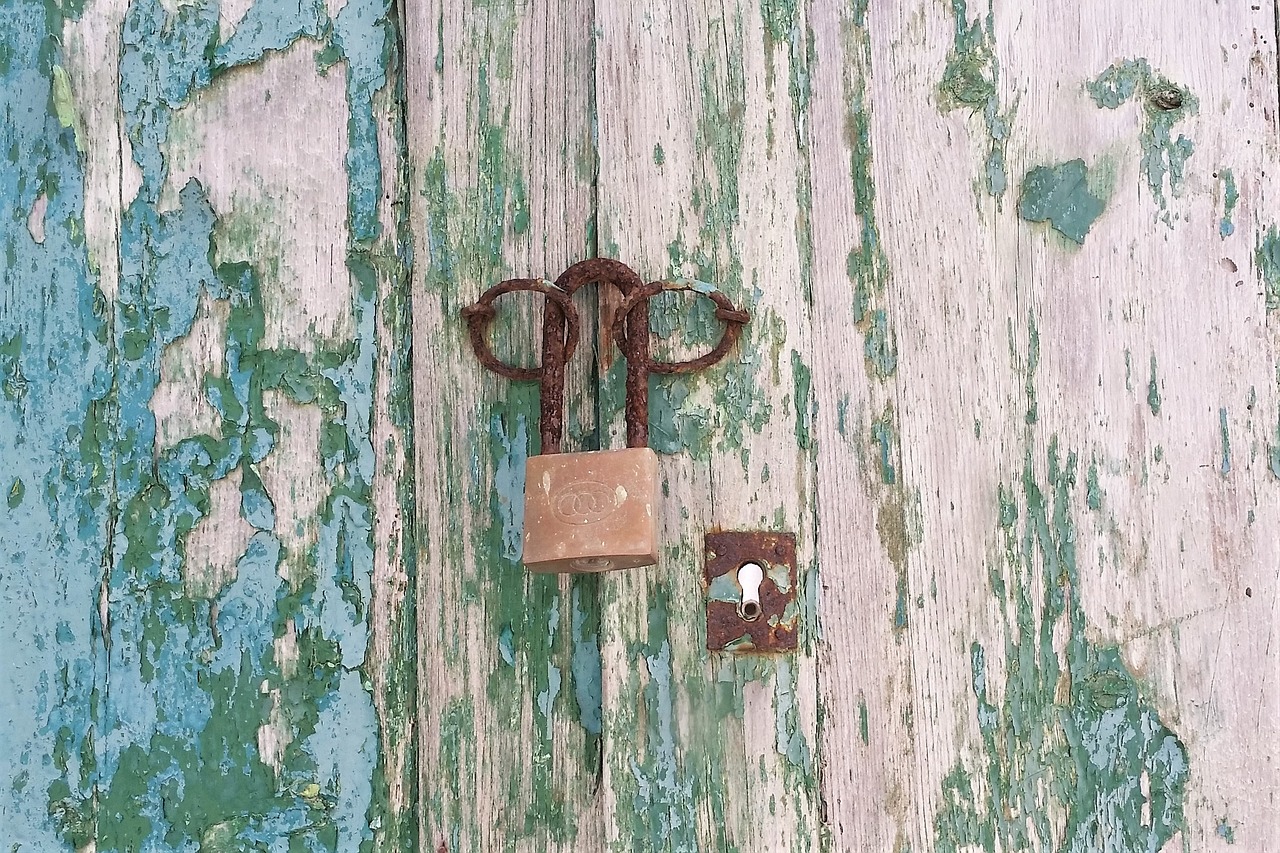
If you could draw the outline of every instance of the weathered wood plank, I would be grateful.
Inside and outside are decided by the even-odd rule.
[[[14,841],[52,849],[68,845],[106,850],[306,844],[311,849],[402,849],[417,837],[406,781],[416,778],[411,702],[415,674],[400,656],[414,644],[404,559],[413,556],[398,517],[412,499],[405,479],[408,431],[403,309],[404,261],[390,203],[399,161],[396,102],[378,94],[394,77],[394,31],[378,2],[290,9],[265,0],[232,12],[207,1],[174,8],[138,0],[95,5],[82,21],[45,34],[40,56],[17,66],[52,89],[49,138],[63,150],[62,180],[39,184],[50,201],[42,234],[64,260],[51,289],[94,312],[79,318],[61,309],[36,325],[43,343],[73,353],[88,375],[81,382],[42,376],[36,399],[57,395],[74,425],[31,424],[15,433],[55,439],[37,463],[52,477],[64,476],[82,504],[77,554],[60,556],[64,601],[79,599],[89,665],[67,674],[69,688],[89,678],[92,695],[67,695],[32,723],[60,740],[62,781],[37,783]],[[29,290],[15,313],[26,325],[50,304]],[[32,548],[41,528],[21,518],[17,541]],[[76,642],[75,626],[52,621],[64,643]],[[41,489],[34,505],[55,510],[58,497]],[[59,39],[84,51],[60,55]],[[20,247],[34,262],[46,248]]]
[[[528,576],[520,562],[524,459],[537,449],[537,390],[485,373],[470,350],[459,311],[505,277],[554,276],[593,251],[592,184],[595,163],[591,117],[591,5],[433,2],[407,5],[408,105],[415,257],[414,350],[420,540],[421,797],[424,844],[432,851],[599,850],[601,825],[592,804],[599,763],[599,655],[595,629],[594,581]],[[533,302],[507,296],[495,336],[501,357],[531,364],[535,338]],[[570,417],[569,450],[592,440],[591,396]],[[589,343],[580,350],[584,363],[592,357]]]
[[[1142,4],[1062,9],[1006,4],[971,11],[962,4],[815,11],[814,182],[831,190],[814,198],[818,333],[820,552],[824,569],[822,685],[828,806],[835,847],[1129,850],[1226,845],[1262,850],[1277,837],[1271,810],[1279,777],[1264,750],[1280,704],[1268,648],[1275,623],[1277,484],[1268,449],[1275,443],[1277,339],[1251,255],[1266,224],[1262,177],[1275,146],[1274,10],[1200,4],[1171,19]],[[834,285],[847,261],[853,287],[871,284],[869,318]],[[890,371],[871,354],[881,308],[897,360]],[[860,318],[869,358],[863,371],[838,354],[860,343],[842,327]]]
[[[662,558],[658,567],[602,577],[605,763],[603,788],[610,850],[807,850],[819,848],[816,677],[811,596],[815,594],[811,430],[808,237],[808,177],[802,141],[807,108],[806,25],[802,11],[790,5],[660,3],[633,6],[606,4],[599,9],[597,95],[601,163],[598,195],[602,253],[635,265],[647,279],[687,277],[711,283],[753,314],[742,341],[723,365],[693,377],[656,378],[651,382],[650,443],[663,454]],[[703,534],[714,529],[792,531],[799,540],[803,650],[793,655],[711,654],[706,649]],[[721,333],[707,302],[674,295],[658,300],[650,313],[669,358],[707,350]],[[614,369],[601,389],[615,418],[611,441],[622,446],[617,416],[622,374]]]

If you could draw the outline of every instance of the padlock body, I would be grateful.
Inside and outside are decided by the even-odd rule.
[[[658,463],[654,450],[646,448],[532,456],[527,459],[523,561],[530,571],[548,573],[561,572],[588,573],[653,565],[658,561]]]

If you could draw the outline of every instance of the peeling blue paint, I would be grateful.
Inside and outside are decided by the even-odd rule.
[[[695,852],[699,849],[696,807],[692,778],[681,767],[676,739],[675,685],[673,681],[671,645],[668,637],[666,602],[664,596],[658,595],[650,601],[648,634],[643,661],[648,671],[648,683],[644,689],[644,698],[648,713],[645,737],[645,755],[631,758],[630,765],[636,787],[633,808],[644,828],[645,849]]]
[[[494,494],[493,500],[495,515],[501,526],[502,557],[512,561],[518,560],[522,552],[524,513],[525,474],[529,436],[526,420],[523,414],[516,414],[514,429],[508,434],[506,421],[500,414],[491,415],[490,433],[495,451]]]
[[[84,167],[76,141],[76,124],[55,101],[55,69],[61,61],[63,17],[58,7],[39,2],[7,3],[0,34],[0,150],[7,152],[7,167],[0,170],[0,193],[10,214],[0,218],[0,438],[5,497],[0,506],[0,608],[0,648],[4,648],[4,689],[0,691],[0,719],[5,720],[5,748],[0,749],[0,808],[5,846],[17,843],[30,850],[55,850],[90,842],[95,831],[91,803],[97,777],[99,699],[105,687],[98,596],[108,538],[111,459],[96,449],[110,442],[110,425],[96,418],[110,383],[107,308],[93,284],[83,239]],[[36,243],[26,226],[27,213],[42,193],[48,197],[43,243]]]
[[[318,8],[262,2],[247,12],[233,43],[217,46],[218,4],[183,3],[172,13],[153,0],[136,0],[125,11],[119,71],[124,128],[142,178],[135,200],[121,215],[119,292],[111,305],[92,287],[81,236],[84,227],[68,79],[54,72],[61,21],[42,5],[25,4],[27,43],[6,45],[22,90],[40,98],[31,118],[4,133],[31,133],[30,152],[44,177],[39,183],[19,174],[4,196],[21,201],[38,189],[49,196],[44,249],[20,246],[37,264],[24,272],[24,288],[38,297],[13,329],[0,325],[7,404],[0,418],[17,420],[12,434],[34,446],[23,453],[68,491],[41,490],[64,506],[41,522],[47,501],[13,500],[1,520],[5,544],[29,541],[33,531],[66,530],[62,551],[42,546],[58,564],[59,598],[77,613],[43,614],[57,643],[82,646],[79,659],[68,649],[56,713],[42,721],[25,716],[43,704],[15,690],[27,711],[12,718],[32,724],[29,741],[57,759],[51,774],[14,769],[28,804],[16,810],[20,839],[43,849],[94,842],[98,850],[264,848],[288,836],[311,850],[360,850],[380,823],[378,722],[362,667],[369,639],[373,455],[368,414],[373,410],[376,286],[370,259],[351,246],[355,343],[312,355],[262,348],[262,296],[253,258],[212,266],[212,236],[218,224],[202,187],[193,180],[180,193],[176,210],[160,211],[172,114],[208,85],[221,68],[255,61],[303,36],[322,35]],[[276,570],[285,553],[273,533],[276,512],[255,468],[273,449],[278,426],[265,416],[262,395],[267,389],[324,414],[318,451],[328,493],[318,520],[315,552],[304,556],[311,572],[293,587]],[[221,419],[217,434],[193,436],[157,453],[151,404],[165,347],[189,332],[200,293],[229,305],[223,377],[206,379],[206,397]],[[209,485],[239,471],[243,516],[256,531],[216,602],[188,599],[183,590],[183,538],[209,511]],[[349,70],[386,64],[385,7],[350,4],[341,47]],[[377,222],[378,184],[358,164],[380,162],[373,134],[356,135],[350,166],[352,220]],[[270,721],[270,690],[285,696],[278,708],[282,742],[279,775],[258,754],[258,729]],[[287,673],[274,647],[290,623],[304,664]],[[349,74],[349,93],[371,95],[386,77]],[[31,290],[31,272],[51,272],[49,294]],[[109,623],[96,625],[101,566]],[[46,347],[75,356],[65,367]],[[15,259],[18,231],[4,233]],[[55,265],[39,261],[43,252],[57,252]],[[39,557],[24,554],[26,565],[39,570]],[[30,630],[31,643],[44,643],[40,629]],[[40,430],[22,429],[38,413]]]
[[[597,582],[595,578],[576,579],[571,595],[572,620],[571,629],[573,644],[571,670],[580,723],[590,735],[599,736],[602,730],[602,689],[603,673],[597,628],[598,618],[594,612],[589,612],[583,601],[583,581],[588,581],[593,585]]]

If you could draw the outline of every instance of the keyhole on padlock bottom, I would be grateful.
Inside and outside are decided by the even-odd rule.
[[[740,567],[737,574],[737,579],[742,591],[742,595],[738,607],[739,616],[746,621],[753,621],[761,615],[760,590],[760,585],[763,579],[763,570],[757,563],[747,562]]]

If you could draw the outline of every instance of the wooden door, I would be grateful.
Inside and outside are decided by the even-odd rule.
[[[0,18],[4,216],[0,332],[0,839],[10,850],[551,851],[1264,851],[1280,846],[1280,668],[1274,647],[1280,562],[1280,269],[1276,9],[1252,3],[1117,4],[706,3],[198,0],[11,1]],[[459,311],[504,277],[549,276],[594,255],[619,258],[649,279],[688,277],[713,284],[754,318],[730,358],[706,373],[651,382],[650,443],[661,455],[663,554],[657,567],[595,576],[530,576],[520,565],[524,460],[537,450],[537,389],[485,374],[469,350]],[[706,651],[703,535],[710,530],[783,530],[798,538],[800,649],[779,655]],[[582,291],[583,345],[569,372],[568,449],[622,447],[622,361],[602,325],[617,297]],[[656,346],[671,357],[707,349],[721,328],[704,304],[671,294],[651,306]],[[539,306],[506,296],[495,340],[503,357],[531,361]]]

